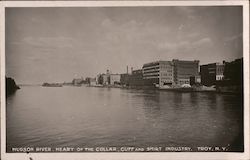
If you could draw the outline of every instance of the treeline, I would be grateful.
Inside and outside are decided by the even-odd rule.
[[[237,60],[230,62],[226,62],[225,67],[224,74],[224,78],[226,82],[227,80],[229,84],[234,85],[242,85],[243,83],[243,58],[239,59],[235,59]]]
[[[226,62],[224,70],[224,80],[220,81],[217,82],[217,90],[218,92],[227,93],[236,93],[240,95],[243,95],[244,90],[242,89],[244,88],[243,85],[244,78],[243,69],[243,58],[239,59],[237,59],[231,62]]]
[[[239,59],[237,59],[231,62],[225,62],[224,75],[224,80],[222,81],[218,81],[217,85],[220,86],[243,86],[243,58]]]
[[[5,77],[6,85],[6,96],[8,96],[12,94],[17,90],[21,88],[17,85],[16,84],[15,80],[9,77]]]

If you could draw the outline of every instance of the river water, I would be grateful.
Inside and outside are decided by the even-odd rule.
[[[237,95],[229,95],[213,93],[190,93],[172,92],[153,90],[143,90],[112,88],[72,87],[52,87],[30,86],[24,86],[13,95],[7,98],[6,114],[7,118],[7,152],[12,152],[13,147],[75,147],[98,147],[102,146],[106,147],[111,146],[119,147],[126,146],[144,147],[151,146],[176,147],[183,146],[193,147],[192,151],[196,151],[198,146],[213,146],[227,147],[227,151],[243,151],[242,122],[242,98]]]

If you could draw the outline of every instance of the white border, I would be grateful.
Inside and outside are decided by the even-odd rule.
[[[21,160],[23,159],[28,160],[31,156],[34,160],[49,159],[58,159],[62,160],[75,159],[75,160],[82,159],[87,160],[98,159],[106,159],[110,160],[121,159],[141,159],[150,160],[155,159],[159,160],[168,159],[184,159],[189,160],[198,159],[209,160],[230,159],[235,160],[237,159],[246,160],[250,159],[249,150],[249,143],[250,145],[249,136],[249,67],[249,2],[246,0],[240,1],[70,1],[53,1],[55,2],[47,1],[8,1],[0,2],[0,42],[1,42],[0,46],[1,58],[0,56],[1,64],[1,96],[1,158],[4,160]],[[93,153],[32,153],[28,154],[24,153],[6,153],[6,133],[5,96],[5,8],[8,7],[100,7],[111,6],[115,7],[120,6],[233,6],[238,5],[243,6],[243,38],[244,82],[244,145],[244,153],[235,153],[221,152],[217,153],[205,152],[192,152],[186,153],[182,152],[148,153],[98,153],[97,152]]]
[[[248,5],[247,0],[231,0],[227,1],[227,0],[223,1],[219,0],[211,1],[204,0],[206,1],[180,1],[176,0],[178,1],[52,1],[35,1],[37,2],[31,1],[5,1],[1,4],[5,7],[80,7],[105,7],[114,6],[112,7],[119,6],[224,6],[229,5],[227,6],[238,5]]]

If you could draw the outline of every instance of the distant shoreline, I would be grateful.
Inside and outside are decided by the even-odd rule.
[[[222,90],[188,90],[184,88],[185,89],[180,88],[170,89],[161,89],[153,87],[146,87],[128,86],[96,86],[80,85],[82,86],[68,85],[62,85],[62,87],[83,87],[100,88],[118,88],[123,89],[144,90],[154,90],[166,92],[171,92],[188,93],[199,93],[210,93],[227,94],[242,94],[239,91],[237,92],[230,90],[226,89]],[[44,86],[41,84],[18,84],[18,86],[31,87],[36,87],[36,86],[48,88],[48,87]],[[49,88],[59,88],[57,87],[51,86]],[[240,86],[237,86],[237,88],[240,88]]]

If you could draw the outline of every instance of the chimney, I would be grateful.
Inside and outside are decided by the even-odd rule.
[[[131,67],[131,75],[133,71],[133,67]]]
[[[128,73],[128,65],[127,67],[127,75]]]

